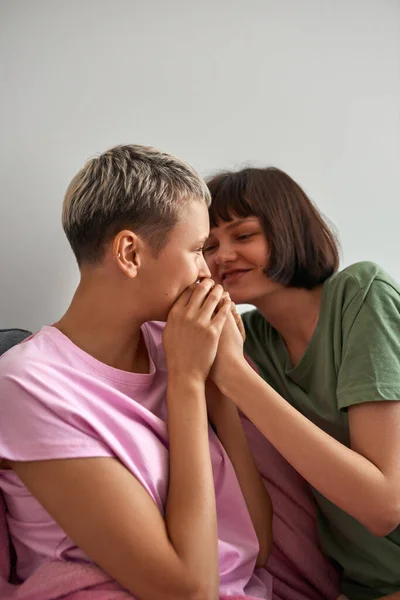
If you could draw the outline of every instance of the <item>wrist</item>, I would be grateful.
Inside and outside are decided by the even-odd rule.
[[[207,411],[204,380],[197,376],[183,376],[180,374],[168,375],[167,397],[168,427],[171,428],[171,424],[179,424],[178,428],[183,427],[190,429],[189,424],[196,422],[197,426],[202,423],[206,431],[207,428]],[[178,434],[182,436],[182,432]]]
[[[232,398],[232,392],[243,379],[249,376],[249,373],[253,371],[243,355],[240,357],[233,357],[232,360],[226,361],[224,368],[218,368],[213,375],[213,380],[219,389],[221,394],[229,398]]]
[[[168,388],[172,387],[176,389],[194,392],[195,391],[202,391],[204,394],[205,388],[205,379],[204,374],[199,371],[186,372],[181,371],[173,370],[168,369]]]

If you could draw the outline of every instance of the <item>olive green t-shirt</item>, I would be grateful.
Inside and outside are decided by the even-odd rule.
[[[318,426],[345,445],[350,446],[347,407],[365,402],[400,399],[400,287],[378,266],[370,262],[362,262],[353,265],[332,276],[324,283],[319,318],[314,334],[301,360],[295,367],[291,365],[284,342],[277,331],[255,310],[242,315],[247,333],[245,351],[256,364],[262,377],[291,404]],[[400,527],[384,538],[374,537],[360,523],[333,504],[317,491],[313,490],[318,506],[318,524],[322,549],[342,567],[342,592],[352,600],[371,600],[400,590]]]

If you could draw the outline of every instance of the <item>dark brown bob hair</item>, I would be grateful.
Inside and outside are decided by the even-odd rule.
[[[246,168],[236,172],[226,171],[213,176],[207,183],[212,199],[209,211],[211,228],[218,226],[222,221],[227,222],[236,217],[243,218],[254,216],[260,219],[269,247],[269,260],[264,272],[269,278],[286,286],[310,289],[322,283],[339,268],[339,249],[337,237],[309,198],[298,184],[286,173],[274,167],[267,168]]]

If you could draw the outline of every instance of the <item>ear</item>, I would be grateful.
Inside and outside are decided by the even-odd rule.
[[[116,235],[113,244],[113,256],[119,268],[130,278],[135,278],[141,265],[141,256],[143,245],[139,237],[133,232],[129,230],[123,230]]]

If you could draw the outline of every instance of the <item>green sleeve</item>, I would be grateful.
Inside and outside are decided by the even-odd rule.
[[[342,358],[337,381],[337,400],[339,409],[345,409],[349,406],[366,402],[384,400],[400,400],[400,293],[390,283],[377,279],[371,283],[368,291],[360,290],[346,309],[342,319],[342,333],[343,337]]]

